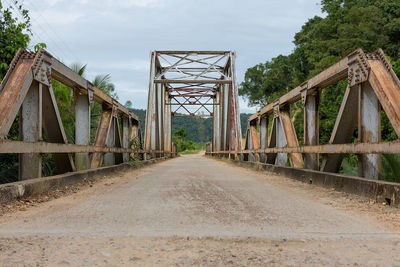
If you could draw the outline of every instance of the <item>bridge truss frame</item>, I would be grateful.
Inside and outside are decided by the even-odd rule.
[[[36,54],[20,48],[10,65],[9,69],[0,86],[0,153],[7,154],[19,154],[19,180],[42,177],[42,156],[47,153],[52,154],[58,173],[62,173],[113,165],[129,161],[132,154],[140,157],[150,151],[143,151],[141,138],[139,118],[127,108],[66,66],[42,48]],[[70,144],[67,139],[57,102],[52,86],[52,80],[56,80],[72,89],[74,101],[75,123],[75,144]],[[101,114],[94,143],[90,146],[91,110],[94,102],[101,104]],[[19,140],[7,140],[9,132],[17,116],[19,120]],[[156,151],[160,154],[169,156],[175,155],[174,151]]]
[[[398,137],[400,136],[400,82],[384,52],[380,49],[372,53],[364,53],[360,48],[335,64],[266,106],[248,118],[244,151],[240,151],[242,160],[259,162],[301,168],[338,173],[345,153],[349,153],[358,155],[358,173],[360,177],[376,179],[381,179],[381,154],[400,154],[400,141],[381,142],[381,132],[380,117],[381,107],[386,114]],[[348,84],[337,117],[329,143],[324,145],[319,145],[319,113],[320,97],[324,89],[346,78]],[[290,106],[301,100],[304,113],[304,145],[300,145],[296,134],[291,115]],[[207,144],[207,154],[223,156],[229,154],[229,151],[212,151],[212,144]],[[358,128],[358,143],[351,143],[351,139],[356,128]],[[320,154],[323,156],[321,167],[319,159]],[[272,125],[268,124],[272,120]]]
[[[148,100],[144,140],[145,150],[171,150],[172,136],[171,130],[172,116],[213,117],[213,134],[212,139],[213,151],[227,150],[231,151],[233,156],[242,149],[239,104],[235,60],[236,56],[234,51],[152,51],[151,58]]]

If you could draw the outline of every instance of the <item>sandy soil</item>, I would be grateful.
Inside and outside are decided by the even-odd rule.
[[[0,266],[76,266],[165,265],[233,265],[318,266],[327,265],[398,266],[400,262],[400,210],[359,197],[317,187],[274,175],[267,175],[197,155],[188,155],[137,170],[130,171],[101,179],[96,183],[73,188],[44,202],[32,201],[24,204],[10,205],[0,219]]]

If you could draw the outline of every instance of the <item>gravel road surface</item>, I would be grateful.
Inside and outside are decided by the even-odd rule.
[[[258,266],[262,265],[281,266],[320,266],[325,265],[400,266],[400,213],[397,209],[354,196],[305,184],[275,175],[269,175],[234,166],[228,163],[207,158],[199,154],[184,156],[140,169],[117,174],[111,177],[104,177],[89,187],[84,185],[77,192],[15,212],[0,216],[0,266],[105,266],[138,265],[213,265]]]

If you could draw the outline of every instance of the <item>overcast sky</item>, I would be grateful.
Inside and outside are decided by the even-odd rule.
[[[121,103],[131,100],[135,108],[146,108],[149,72],[149,56],[151,50],[235,50],[237,54],[238,82],[242,81],[247,68],[281,54],[289,54],[293,49],[292,39],[295,33],[299,31],[304,22],[316,15],[321,15],[319,0],[181,0],[24,0],[23,5],[30,11],[34,36],[31,43],[44,42],[52,54],[66,63],[77,62],[87,64],[87,78],[91,81],[96,74],[110,74]],[[241,112],[253,112],[257,109],[247,107],[247,103],[242,99],[240,103]]]

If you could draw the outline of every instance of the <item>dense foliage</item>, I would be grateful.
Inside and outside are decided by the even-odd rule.
[[[384,0],[321,0],[321,6],[325,17],[316,16],[308,20],[302,27],[301,31],[295,34],[293,42],[295,47],[292,53],[288,55],[280,55],[264,63],[259,64],[247,70],[244,80],[241,84],[239,93],[248,98],[251,105],[261,107],[272,101],[338,61],[360,47],[367,52],[371,52],[379,48],[383,49],[390,59],[398,76],[400,76],[400,1]],[[339,82],[338,84],[325,89],[321,95],[320,118],[320,141],[323,145],[329,140],[346,86],[346,82]],[[299,105],[294,105],[291,110],[295,118],[294,123],[299,140],[303,140],[303,112]],[[389,140],[398,139],[385,114],[382,111],[382,140]],[[357,138],[356,132],[353,139]]]
[[[195,146],[192,140],[187,141],[187,133],[184,129],[180,128],[179,128],[174,132],[173,133],[172,138],[173,142],[175,142],[177,147],[177,151],[180,152],[188,150],[194,150],[195,148]]]
[[[0,80],[2,80],[7,71],[12,59],[19,48],[26,48],[28,45],[30,40],[31,28],[29,12],[20,5],[18,1],[13,0],[11,5],[7,6],[3,6],[3,4],[0,0]],[[19,13],[21,19],[18,19],[17,13]]]

